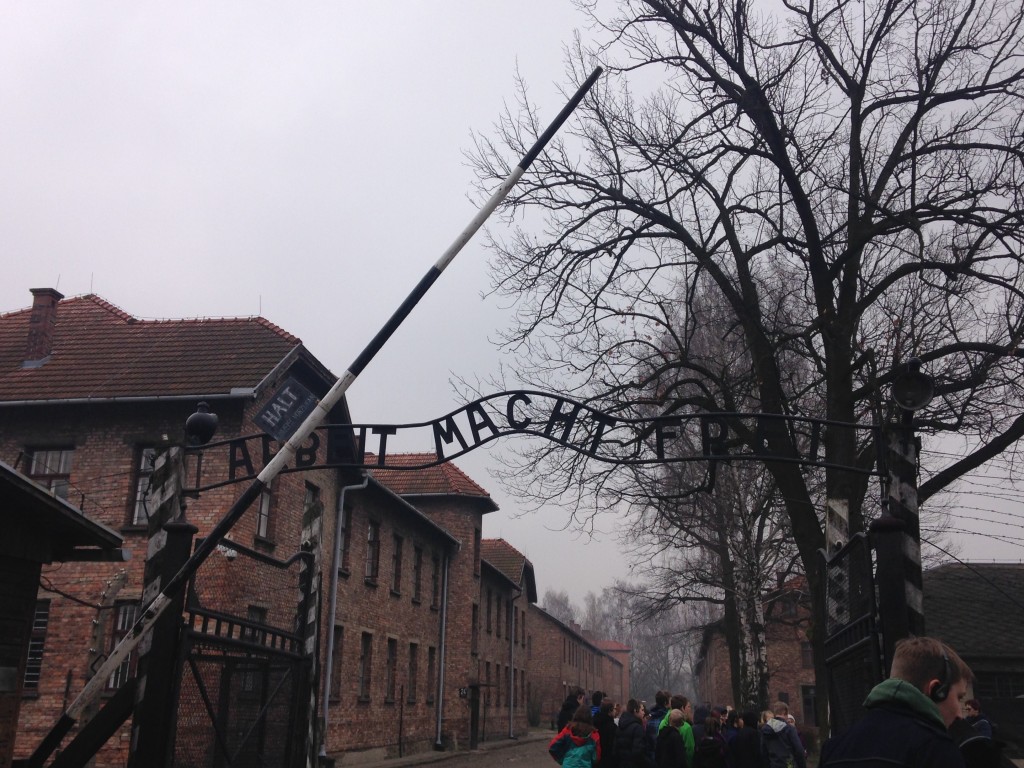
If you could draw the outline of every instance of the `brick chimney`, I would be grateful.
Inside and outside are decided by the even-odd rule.
[[[31,290],[33,297],[33,305],[30,313],[25,359],[22,367],[30,367],[41,364],[51,354],[56,320],[58,302],[65,297],[58,291],[51,288],[36,288]]]

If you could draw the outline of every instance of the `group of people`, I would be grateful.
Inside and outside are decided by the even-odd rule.
[[[686,696],[657,691],[654,707],[648,710],[645,702],[631,699],[623,707],[596,690],[588,704],[582,689],[574,689],[563,703],[557,722],[558,733],[549,745],[549,754],[565,768],[806,768],[806,751],[784,703],[778,702],[772,711],[739,713],[730,707],[699,708],[695,716],[693,706]]]
[[[694,711],[687,697],[658,691],[653,708],[648,712],[645,702],[630,698],[623,709],[598,690],[587,704],[583,689],[574,689],[563,704],[558,717],[558,732],[549,745],[549,753],[564,768],[806,768],[806,749],[785,702],[777,702],[770,711],[740,713],[726,706]],[[973,674],[951,647],[931,637],[905,638],[896,645],[889,679],[875,687],[864,702],[865,717],[824,743],[819,768],[879,768],[886,766],[949,768],[998,768],[1006,764],[978,700],[965,698]]]

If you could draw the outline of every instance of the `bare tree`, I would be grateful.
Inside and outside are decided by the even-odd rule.
[[[1024,10],[1019,3],[980,3],[975,0],[842,0],[825,4],[785,0],[778,6],[746,0],[712,3],[623,0],[609,13],[597,0],[581,3],[601,38],[591,50],[580,41],[571,56],[578,81],[597,57],[611,73],[580,109],[572,139],[549,147],[504,204],[505,213],[523,225],[508,241],[493,241],[496,290],[516,298],[519,314],[505,341],[521,355],[523,380],[566,391],[612,414],[679,413],[691,408],[731,411],[736,393],[762,413],[854,423],[869,422],[897,364],[917,355],[937,381],[937,397],[919,419],[921,428],[969,436],[962,454],[929,460],[920,492],[922,502],[1017,443],[1024,432],[1020,351],[1024,330],[1024,279],[1021,256],[1024,167]],[[773,457],[766,463],[813,592],[820,588],[813,558],[824,542],[816,480],[796,463],[804,436],[773,419],[762,433],[739,429],[733,437],[747,448]],[[664,357],[659,340],[673,328],[678,298],[712,291],[743,338],[728,382],[687,354],[692,322],[678,332],[683,355]],[[534,499],[573,495],[577,521],[631,499],[608,475],[577,458],[542,450],[523,455]],[[851,532],[862,531],[869,508],[874,447],[849,430],[827,429],[822,435],[825,498],[848,510]],[[539,130],[524,94],[519,113],[509,113],[494,141],[479,140],[475,159],[482,187],[490,188],[509,171],[501,157],[522,155]],[[815,643],[816,671],[823,673],[822,644]],[[677,382],[653,390],[654,380]]]
[[[558,591],[547,589],[544,594],[541,605],[546,612],[563,623],[569,625],[577,623],[578,610],[565,590]]]

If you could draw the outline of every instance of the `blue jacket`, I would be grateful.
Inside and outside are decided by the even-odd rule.
[[[911,684],[903,680],[889,679],[875,686],[863,704],[869,711],[860,721],[826,743],[823,747],[819,764],[820,768],[891,768],[895,765],[911,768],[963,768],[964,764],[957,746],[947,732],[940,712],[935,702]]]

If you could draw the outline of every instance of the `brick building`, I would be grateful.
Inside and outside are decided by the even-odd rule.
[[[0,315],[0,460],[6,460],[58,497],[69,500],[96,521],[121,534],[132,559],[124,564],[77,562],[43,570],[44,586],[38,600],[49,605],[48,617],[37,629],[42,652],[37,680],[22,702],[17,756],[31,751],[92,674],[94,667],[134,621],[140,605],[149,533],[147,527],[152,501],[147,494],[154,452],[183,441],[183,423],[202,399],[210,403],[220,419],[219,438],[255,433],[254,415],[285,377],[291,377],[321,396],[335,379],[294,337],[261,318],[143,322],[93,295],[65,300],[52,289],[36,289],[31,309]],[[334,505],[341,476],[337,469],[281,475],[257,506],[248,511],[232,532],[233,539],[269,557],[287,558],[298,550],[303,537],[303,512],[309,507]],[[255,621],[294,625],[295,604],[280,609],[283,593],[230,577],[225,570],[224,584],[237,588],[231,598],[243,616],[248,609]],[[206,491],[188,504],[187,518],[203,535],[219,520],[241,489],[235,484]],[[204,456],[203,476],[225,476],[238,469],[238,456],[223,450]],[[123,763],[130,731],[126,728],[102,752],[98,765]],[[127,664],[107,684],[113,690],[133,672]],[[212,557],[206,573],[228,567],[224,557]],[[340,424],[350,421],[343,402],[331,417]],[[334,535],[328,515],[323,531],[326,539]]]
[[[480,639],[475,649],[477,666],[476,678],[480,687],[482,731],[484,738],[522,735],[528,730],[528,704],[532,687],[534,683],[529,655],[531,630],[527,620],[528,606],[537,603],[536,584],[532,562],[503,539],[484,539],[481,546],[482,574],[479,615],[476,632]]]
[[[610,671],[606,677],[606,681],[601,689],[617,702],[624,703],[632,696],[630,672],[632,648],[617,641],[604,639],[592,638],[588,637],[596,647],[608,656],[611,660]],[[615,670],[618,670],[618,679],[615,679]]]
[[[787,581],[765,597],[766,607],[766,653],[769,677],[769,705],[777,700],[787,703],[801,730],[806,729],[810,735],[816,727],[815,704],[815,684],[812,647],[807,632],[810,625],[810,596],[806,591],[805,581],[800,577]],[[723,622],[719,620],[706,626],[694,671],[697,702],[718,705],[733,705],[731,669]]]
[[[599,643],[586,637],[578,626],[565,624],[538,606],[531,604],[527,617],[531,630],[528,640],[530,647],[531,675],[535,683],[531,691],[531,704],[539,715],[540,725],[554,727],[560,707],[573,688],[582,688],[589,695],[598,689],[615,701],[624,702],[630,698],[628,657],[624,659],[625,651],[620,647],[611,652],[604,650]]]
[[[629,666],[537,608],[533,565],[507,542],[482,539],[484,515],[497,508],[487,492],[450,463],[418,470],[322,468],[327,454],[351,449],[351,431],[340,438],[310,436],[290,471],[280,474],[199,571],[186,610],[188,632],[214,617],[228,672],[196,671],[192,687],[223,691],[227,707],[258,709],[270,689],[269,666],[254,666],[262,646],[288,641],[314,650],[309,693],[325,723],[323,753],[376,752],[390,755],[435,747],[460,748],[479,738],[501,738],[525,733],[531,704],[563,693],[567,685],[603,688],[618,697]],[[29,754],[136,616],[143,598],[143,571],[150,542],[152,457],[184,440],[183,424],[201,400],[220,418],[214,444],[185,456],[185,486],[203,489],[189,496],[183,516],[205,536],[246,486],[232,483],[257,473],[277,445],[262,435],[258,415],[282,385],[295,381],[320,398],[336,379],[295,337],[261,318],[141,321],[94,295],[66,299],[52,289],[37,289],[30,309],[0,315],[0,457],[123,538],[129,563],[71,562],[49,571],[37,599],[49,609],[38,631],[39,667],[33,688],[22,697],[17,756]],[[305,541],[312,544],[314,603],[325,607],[300,616],[293,562]],[[124,765],[132,732],[129,724],[103,748],[96,765]],[[188,724],[202,761],[208,762],[219,748],[214,737],[200,738]],[[429,453],[388,458],[388,465],[420,466],[435,459]],[[216,726],[233,739],[244,730],[233,713]],[[344,399],[328,417],[331,424],[352,424]],[[133,674],[135,659],[111,676],[110,691]],[[312,615],[309,642],[297,636]]]

